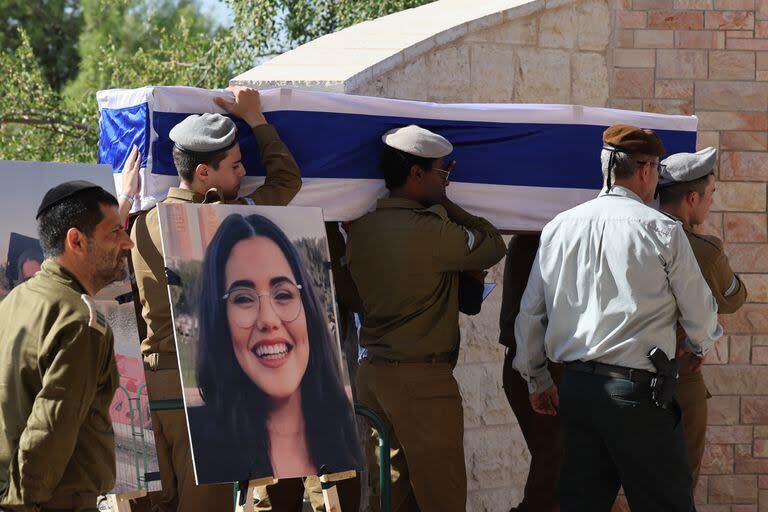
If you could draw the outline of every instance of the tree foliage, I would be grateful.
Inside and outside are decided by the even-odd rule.
[[[64,84],[73,79],[77,74],[80,57],[78,53],[77,42],[83,26],[83,13],[78,0],[0,0],[0,49],[6,53],[15,51],[22,43],[22,37],[19,28],[23,28],[27,35],[29,43],[42,67],[43,75],[49,85],[55,90],[60,90]]]
[[[235,19],[234,28],[239,40],[262,56],[279,54],[319,37],[357,23],[428,3],[435,0],[227,0]]]
[[[98,137],[98,112],[95,97],[96,90],[112,88],[133,88],[148,85],[185,85],[208,88],[225,87],[231,77],[250,68],[266,56],[277,54],[322,35],[362,21],[426,3],[433,0],[226,0],[233,14],[232,26],[221,26],[206,17],[195,0],[26,0],[0,0],[0,7],[25,5],[14,16],[4,15],[6,26],[0,33],[0,72],[5,78],[0,84],[0,159],[82,162],[94,162]],[[50,32],[48,21],[56,17],[56,30]]]

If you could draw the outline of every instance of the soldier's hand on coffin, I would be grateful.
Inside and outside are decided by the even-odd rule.
[[[218,98],[214,98],[214,102],[229,113],[242,119],[253,128],[267,123],[266,119],[263,114],[259,91],[251,88],[240,86],[231,86],[226,89],[233,94],[233,99]]]
[[[139,193],[141,155],[136,144],[134,145],[122,171],[122,177],[120,193],[132,198]]]
[[[533,409],[536,413],[546,415],[557,415],[557,408],[559,404],[559,395],[556,387],[554,384],[547,389],[541,392],[535,392],[530,394],[529,397],[530,402]]]
[[[133,205],[135,196],[139,193],[140,183],[140,175],[141,155],[136,145],[134,145],[123,169],[120,175],[122,175],[120,193],[118,197],[118,214],[121,222],[125,225]]]

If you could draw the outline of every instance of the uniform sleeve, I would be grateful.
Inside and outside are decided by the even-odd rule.
[[[287,147],[280,138],[274,126],[268,124],[254,127],[253,132],[259,147],[261,161],[266,170],[266,176],[265,183],[254,191],[249,197],[257,204],[262,205],[283,206],[288,205],[298,192],[302,185],[300,169]]]
[[[325,223],[328,240],[335,291],[340,304],[349,311],[354,312],[358,312],[362,311],[362,302],[349,270],[345,257],[346,247],[344,238],[339,229],[338,223],[329,222]]]
[[[148,213],[141,216],[135,221],[131,233],[131,238],[134,243],[131,256],[141,307],[141,315],[146,325],[147,331],[146,337],[141,344],[143,350],[149,347],[157,347],[168,339],[173,344],[173,326],[165,272],[165,268],[160,238],[160,229],[158,215],[154,209]]]
[[[515,320],[520,310],[520,305],[536,254],[539,243],[540,236],[536,234],[514,235],[509,243],[505,262],[502,292],[502,301],[500,315],[500,342],[514,351],[516,345],[514,332]]]
[[[528,384],[529,392],[542,392],[553,385],[553,381],[547,365],[547,359],[545,347],[545,337],[548,321],[545,298],[545,290],[540,268],[541,249],[539,249],[533,264],[526,288],[520,306],[520,311],[515,322],[516,355],[513,361],[513,367],[518,371]]]
[[[703,273],[706,280],[709,285],[717,303],[719,313],[728,314],[736,312],[744,303],[747,297],[747,291],[746,287],[739,277],[731,270],[727,257],[721,249],[714,263],[710,266],[706,267]]]
[[[669,282],[680,312],[679,323],[684,329],[688,337],[686,341],[690,350],[695,354],[701,356],[705,354],[723,334],[722,328],[718,322],[717,315],[718,309],[716,301],[710,289],[701,272],[689,242],[681,226],[676,225],[671,234],[669,247],[670,255],[666,267]]]
[[[439,241],[433,248],[437,270],[443,272],[469,270],[483,270],[491,267],[502,259],[506,251],[504,241],[496,228],[488,221],[480,217],[473,216],[452,202],[446,201],[444,205],[449,219],[443,223],[439,236]]]
[[[83,323],[73,323],[56,330],[54,340],[44,342],[46,346],[58,347],[50,355],[50,360],[44,372],[41,390],[35,398],[26,426],[20,437],[18,459],[20,478],[20,487],[23,491],[25,501],[32,503],[42,503],[51,499],[53,492],[60,481],[73,454],[79,431],[93,403],[97,391],[99,378],[111,353],[108,349],[110,335],[105,336]]]

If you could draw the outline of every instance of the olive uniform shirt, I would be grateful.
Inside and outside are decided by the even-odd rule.
[[[508,245],[504,268],[501,311],[500,316],[500,329],[499,342],[509,348],[508,356],[514,357],[516,350],[516,342],[514,330],[515,322],[520,310],[520,305],[540,242],[540,234],[529,234],[513,235]]]
[[[136,219],[131,231],[131,238],[135,244],[131,256],[141,304],[142,316],[147,328],[146,336],[141,343],[142,355],[176,352],[161,240],[158,211],[154,208]],[[267,172],[265,183],[249,196],[232,201],[224,201],[216,191],[212,190],[204,195],[178,188],[170,188],[165,203],[212,203],[216,202],[286,206],[301,188],[300,170],[294,159],[272,125],[262,125],[254,128],[253,132],[259,146],[261,160]]]
[[[746,287],[739,277],[732,271],[728,259],[723,250],[722,240],[714,236],[694,233],[690,224],[681,221],[685,232],[703,276],[709,287],[717,303],[719,314],[728,314],[736,312],[744,303],[747,297],[747,291]],[[678,323],[677,330],[677,338],[679,346],[686,337],[684,329]],[[681,365],[681,373],[687,373],[687,365]]]
[[[57,263],[46,261],[36,276],[14,289],[0,305],[0,424],[3,432],[0,442],[0,509],[37,510],[33,505],[78,494],[97,494],[109,492],[114,486],[116,477],[114,436],[109,410],[119,379],[114,354],[114,339],[103,315],[99,312],[81,284]]]
[[[347,243],[347,264],[362,301],[363,319],[359,342],[372,356],[401,361],[422,360],[437,355],[447,355],[455,349],[459,340],[458,317],[459,272],[465,270],[483,270],[496,264],[505,254],[505,245],[499,233],[489,221],[472,215],[451,202],[426,208],[418,202],[400,198],[387,198],[378,200],[376,209],[351,223]]]

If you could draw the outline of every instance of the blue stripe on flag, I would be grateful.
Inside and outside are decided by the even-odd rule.
[[[278,111],[265,114],[270,123],[274,125],[298,162],[304,177],[337,178],[382,178],[377,167],[383,148],[380,135],[391,129],[408,124],[417,124],[444,136],[454,144],[454,151],[450,158],[458,162],[451,181],[482,184],[597,189],[601,186],[599,154],[605,126],[556,124],[508,123],[422,119],[340,113],[297,111]],[[177,175],[171,153],[172,143],[168,137],[169,130],[188,115],[183,113],[153,112],[153,125],[159,138],[153,147],[153,174]],[[252,132],[244,122],[235,118],[244,164],[249,176],[262,176],[266,173],[258,158],[258,147]],[[695,150],[696,132],[656,130],[663,140],[669,154]]]
[[[111,165],[114,172],[121,172],[134,144],[138,146],[142,157],[141,168],[146,167],[148,156],[147,148],[149,143],[149,111],[147,102],[134,106],[118,109],[102,109],[100,119],[100,134],[98,148],[98,163]]]

